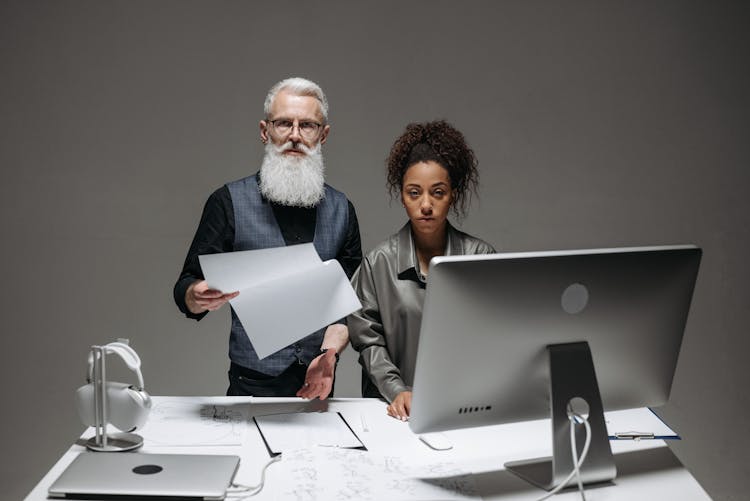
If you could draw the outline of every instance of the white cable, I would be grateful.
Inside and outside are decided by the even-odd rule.
[[[586,437],[580,458],[576,462],[574,459],[574,467],[570,474],[557,486],[542,497],[536,501],[542,501],[547,499],[557,493],[565,487],[572,478],[578,474],[579,469],[585,460],[587,455],[591,440],[591,429],[587,419],[582,416],[576,414],[571,417],[578,419],[584,424],[586,431]],[[571,434],[574,438],[574,424],[571,420]],[[576,450],[575,445],[573,445],[573,453],[575,458]],[[573,444],[575,444],[575,439],[573,438]]]
[[[266,471],[271,464],[281,460],[282,456],[283,455],[279,454],[270,459],[262,468],[261,473],[260,484],[253,486],[249,486],[241,484],[233,483],[227,491],[227,498],[233,498],[242,499],[256,495],[261,492],[264,486]],[[232,488],[236,488],[233,490],[229,490]]]
[[[580,470],[578,462],[577,446],[575,428],[576,420],[580,419],[588,424],[585,418],[575,413],[570,420],[570,428],[571,450],[575,475],[582,501],[586,501],[585,493],[584,490],[580,475]]]

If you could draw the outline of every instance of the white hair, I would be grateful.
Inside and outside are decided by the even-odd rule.
[[[323,198],[325,193],[324,180],[324,165],[320,142],[310,149],[302,143],[295,145],[289,141],[282,145],[278,146],[269,141],[265,148],[265,154],[260,171],[260,191],[268,199],[274,202],[289,206],[304,207],[315,207]],[[288,157],[283,155],[283,151],[293,147],[303,150],[305,155],[301,157]]]
[[[270,113],[270,109],[277,94],[282,90],[288,91],[295,95],[302,96],[308,96],[316,98],[320,105],[320,109],[324,119],[327,120],[328,116],[328,103],[325,95],[319,85],[307,79],[299,77],[291,77],[283,80],[277,83],[269,90],[264,103],[264,113],[267,118]]]

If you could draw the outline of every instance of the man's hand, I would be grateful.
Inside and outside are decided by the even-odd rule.
[[[412,393],[411,391],[405,391],[398,394],[396,397],[387,408],[387,414],[392,417],[405,421],[408,419],[410,412]]]
[[[299,397],[307,399],[313,399],[317,397],[321,400],[325,400],[331,392],[333,383],[336,363],[336,351],[333,349],[329,349],[324,353],[312,360],[307,370],[304,385],[296,394]]]
[[[205,280],[201,280],[192,283],[186,291],[186,304],[189,310],[194,314],[198,314],[207,311],[214,311],[218,309],[231,299],[239,295],[238,291],[225,294],[223,292],[209,288]]]

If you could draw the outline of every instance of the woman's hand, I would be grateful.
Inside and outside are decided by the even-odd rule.
[[[387,408],[388,415],[400,420],[405,421],[408,419],[410,412],[412,395],[412,391],[405,391],[398,394],[396,397]]]

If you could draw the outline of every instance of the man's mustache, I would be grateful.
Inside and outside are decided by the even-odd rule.
[[[286,151],[299,151],[309,155],[312,154],[313,150],[300,142],[288,141],[280,145],[273,145],[274,148],[278,153],[282,153]]]

